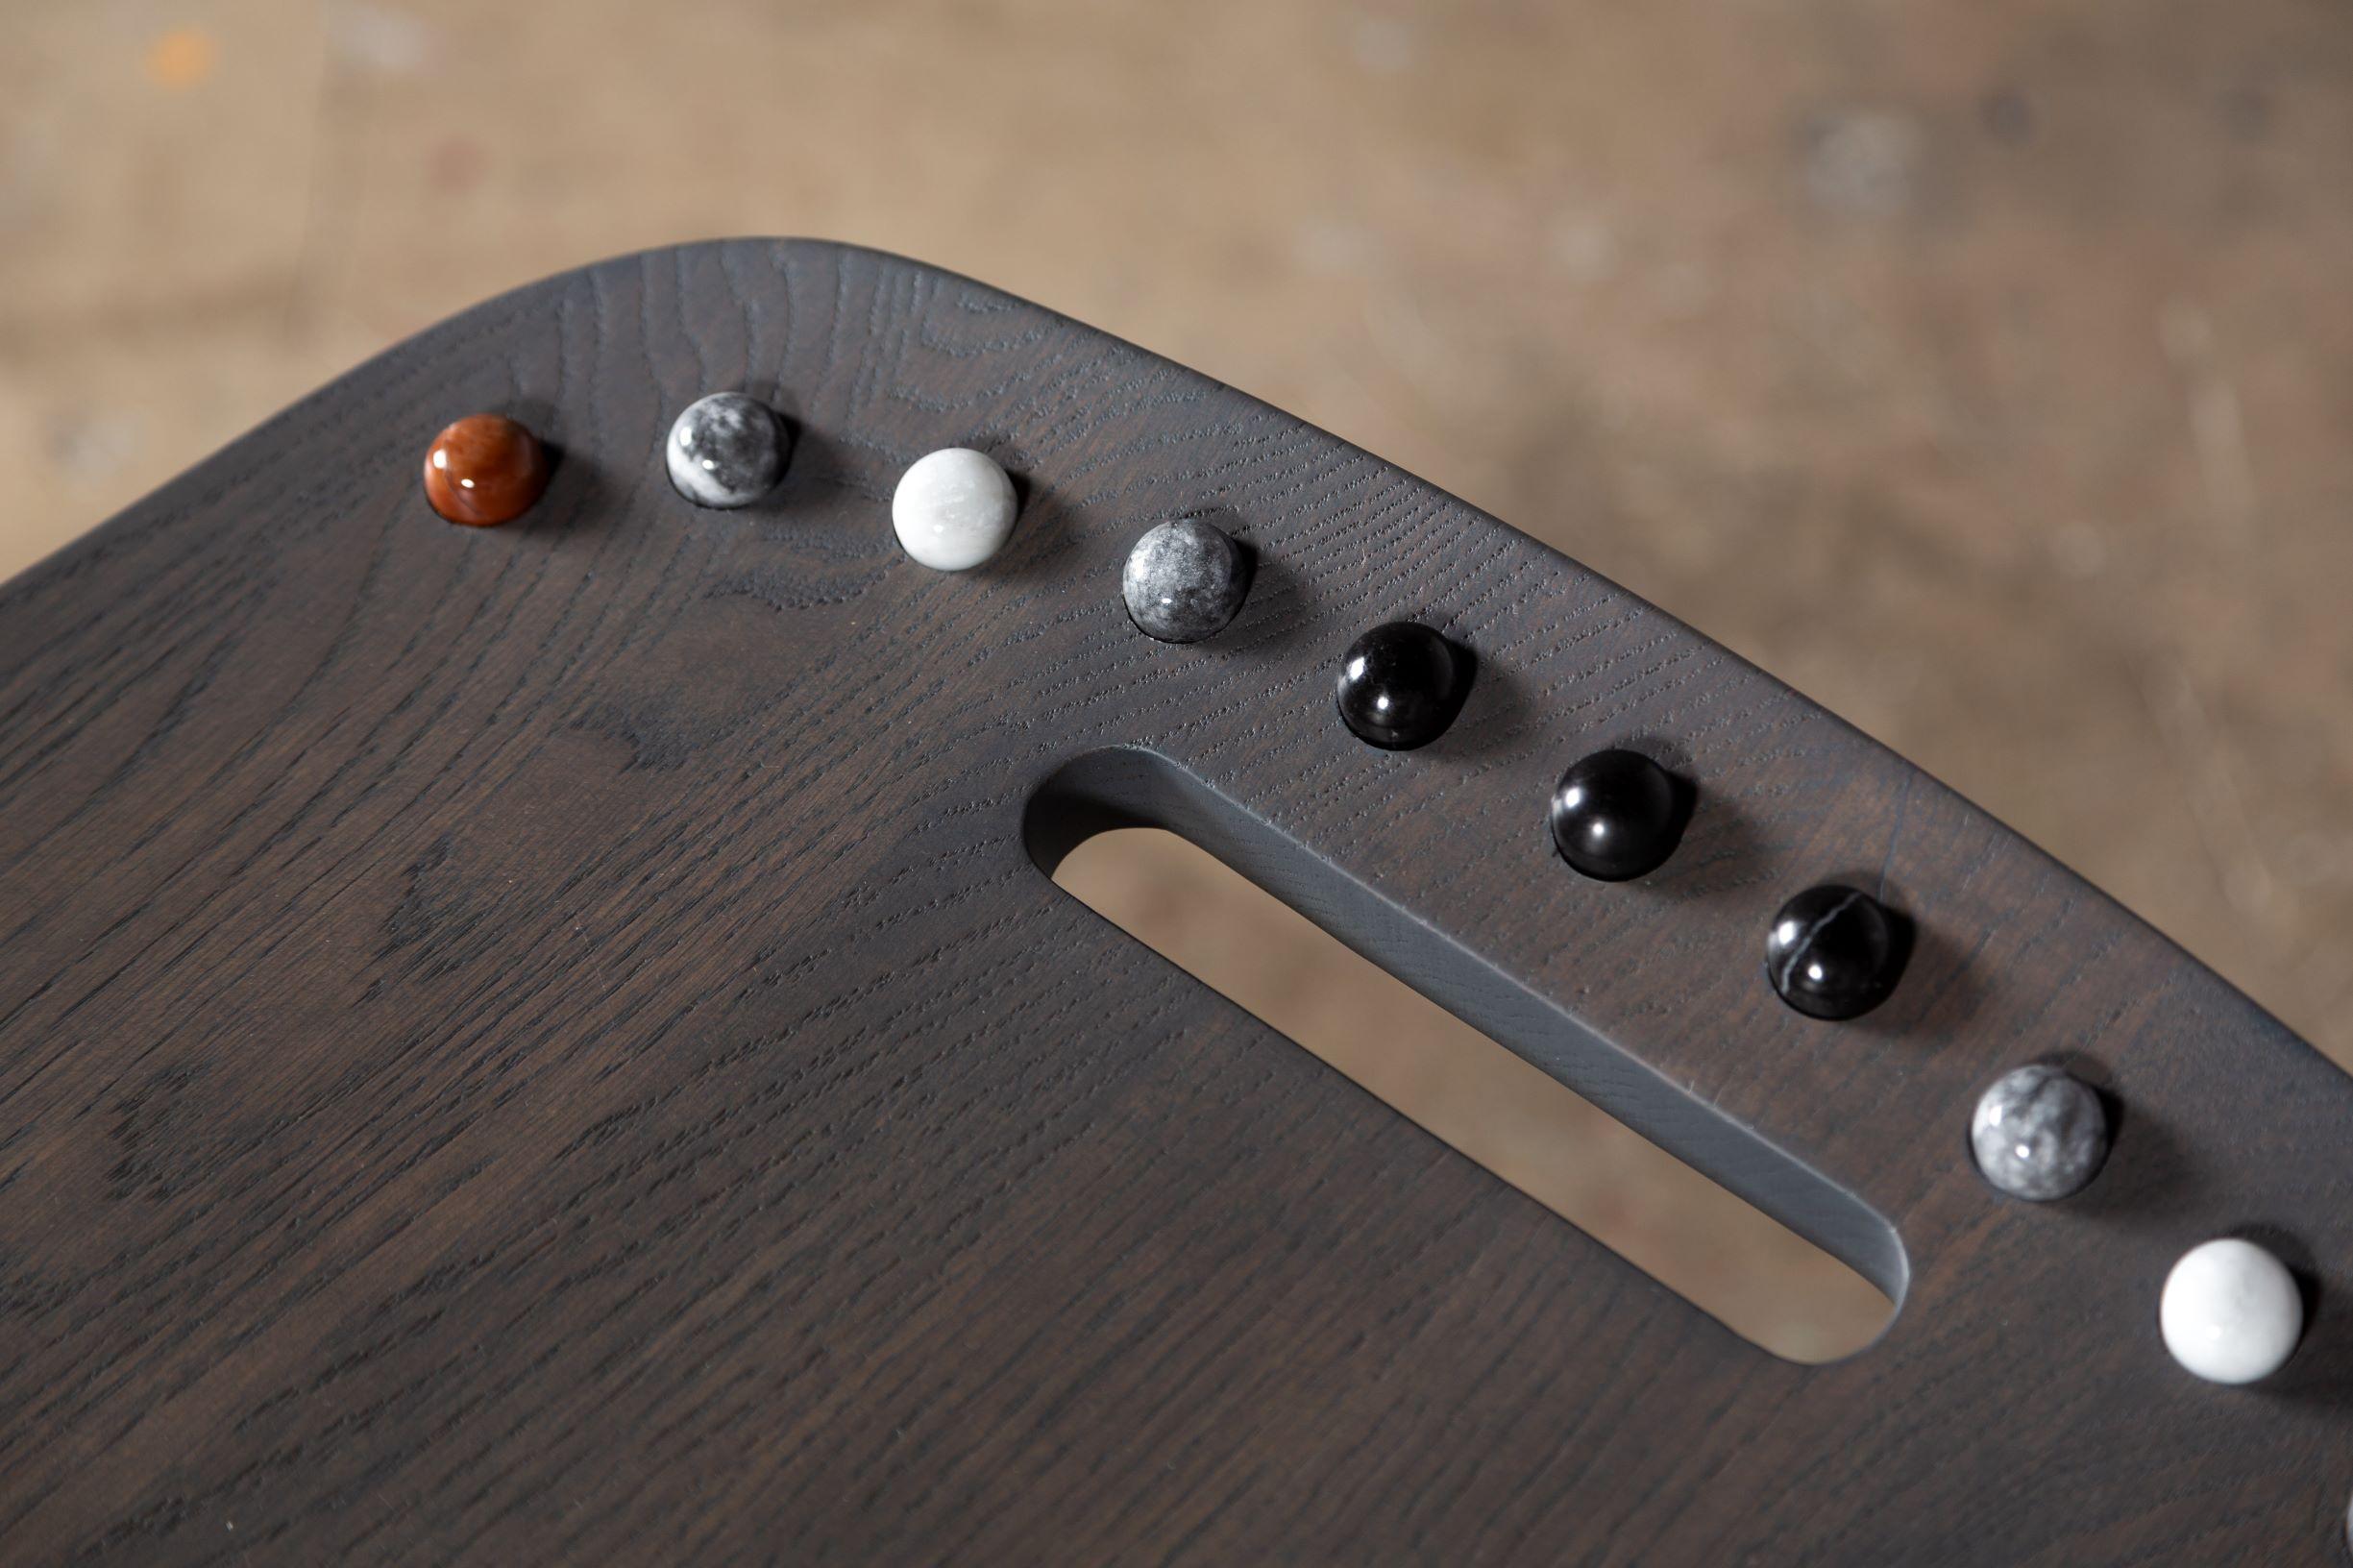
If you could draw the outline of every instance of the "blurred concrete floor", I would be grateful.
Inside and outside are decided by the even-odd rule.
[[[625,3],[622,0],[14,0],[0,58],[0,454],[16,478],[0,531],[0,573],[21,567],[376,349],[500,289],[607,254],[701,235],[800,233],[864,241],[972,274],[1189,363],[1346,436],[1532,531],[1688,620],[1922,763],[2084,871],[2336,1055],[2353,1064],[2353,8],[2312,0],[2153,9],[2145,0],[1472,2],[1308,0]]]

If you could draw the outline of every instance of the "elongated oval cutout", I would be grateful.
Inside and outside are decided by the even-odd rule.
[[[1544,1205],[1752,1343],[1792,1360],[1816,1364],[1855,1353],[1891,1320],[1895,1304],[1860,1273],[1665,1150],[1365,958],[1202,848],[1160,827],[1125,827],[1095,833],[1068,850],[1052,873],[1066,891],[1330,1065],[1470,1159]]]

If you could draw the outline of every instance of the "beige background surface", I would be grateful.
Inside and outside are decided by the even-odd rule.
[[[1888,741],[2082,870],[2338,1056],[2353,1062],[2353,8],[2312,0],[1916,4],[1888,0],[1581,0],[1578,4],[1196,0],[1186,4],[355,0],[13,0],[0,54],[0,453],[14,480],[0,527],[0,571],[19,568],[364,355],[494,291],[620,250],[725,233],[815,233],[907,252],[1047,303],[1262,396],[1424,475],[1629,584]]]

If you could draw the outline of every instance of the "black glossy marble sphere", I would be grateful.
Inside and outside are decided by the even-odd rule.
[[[1336,703],[1344,723],[1361,741],[1387,749],[1411,749],[1434,742],[1452,723],[1466,697],[1470,678],[1469,660],[1435,630],[1411,621],[1379,625],[1359,637],[1346,652],[1336,682]]]
[[[1769,981],[1781,999],[1797,1011],[1817,1018],[1839,1020],[1856,1017],[1881,1003],[1892,991],[1901,964],[1900,933],[1889,913],[1873,896],[1847,886],[1828,884],[1806,890],[1788,900],[1776,915],[1768,937],[1766,965]]]
[[[1558,853],[1577,872],[1601,881],[1623,881],[1644,875],[1663,864],[1677,846],[1682,827],[1682,804],[1675,778],[1652,759],[1630,750],[1613,748],[1593,753],[1572,764],[1557,782],[1549,809],[1549,826]]]
[[[1186,518],[1160,524],[1141,536],[1129,553],[1122,572],[1122,596],[1132,622],[1145,634],[1163,642],[1190,643],[1209,638],[1229,624],[1242,607],[1249,586],[1249,563],[1240,546],[1224,531],[1202,520]]]
[[[674,422],[666,445],[667,467],[674,488],[686,499],[705,508],[735,508],[751,504],[771,490],[783,475],[790,438],[780,418],[763,403],[740,393],[723,392],[706,396],[689,406]]]

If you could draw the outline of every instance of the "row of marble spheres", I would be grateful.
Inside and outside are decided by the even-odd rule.
[[[2269,1376],[2290,1359],[2303,1332],[2303,1300],[2292,1275],[2273,1254],[2247,1240],[2225,1237],[2195,1246],[2174,1264],[2160,1294],[2160,1326],[2170,1354],[2191,1372],[2217,1383],[2245,1384]],[[2081,1192],[2107,1161],[2110,1120],[2096,1090],[2055,1066],[2031,1065],[2011,1070],[1982,1094],[1971,1121],[1971,1149],[1991,1186],[2017,1198],[2049,1202]],[[1904,922],[1862,891],[1831,883],[1798,894],[1775,915],[1766,943],[1766,977],[1784,1003],[1812,1017],[1855,1018],[1891,995],[1908,945]],[[1697,793],[1641,753],[1615,747],[1578,760],[1554,787],[1547,820],[1560,857],[1581,875],[1608,883],[1635,879],[1659,869],[1678,847]],[[1466,701],[1476,668],[1469,654],[1431,627],[1404,620],[1371,627],[1346,650],[1335,687],[1339,718],[1360,740],[1389,750],[1414,749],[1440,737]],[[1198,518],[1180,518],[1150,527],[1130,550],[1120,578],[1127,615],[1141,633],[1174,645],[1204,641],[1225,628],[1245,604],[1253,573],[1249,553],[1228,533]],[[921,566],[944,572],[968,571],[993,558],[1012,535],[1019,496],[1005,468],[981,451],[947,447],[909,465],[893,492],[892,524],[902,550]],[[765,404],[737,392],[706,395],[678,415],[665,444],[668,473],[678,494],[701,507],[739,508],[757,502],[781,481],[792,444],[788,423]],[[520,518],[543,494],[551,468],[544,447],[528,429],[502,415],[478,414],[454,422],[434,438],[424,464],[425,495],[449,522],[485,527]]]

